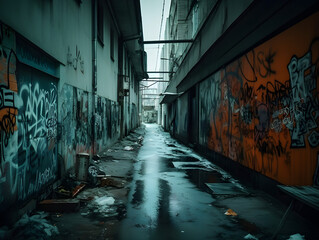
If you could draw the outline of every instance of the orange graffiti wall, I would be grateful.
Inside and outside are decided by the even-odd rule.
[[[298,23],[255,48],[245,54],[201,83],[200,88],[201,93],[200,102],[200,132],[201,144],[205,145],[210,149],[219,153],[281,183],[289,185],[312,185],[317,180],[314,180],[319,150],[319,97],[318,93],[319,59],[319,12]]]

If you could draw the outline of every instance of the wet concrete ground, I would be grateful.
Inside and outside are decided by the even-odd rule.
[[[196,154],[190,149],[178,143],[170,137],[168,133],[163,132],[159,126],[147,124],[143,145],[140,150],[135,165],[127,209],[127,216],[120,224],[120,228],[115,238],[124,239],[242,239],[252,236],[261,239],[271,239],[284,213],[286,207],[265,193],[250,189],[242,185],[221,169]],[[289,239],[289,236],[298,233],[309,239],[319,239],[316,228],[295,213],[291,213],[276,239]],[[229,216],[224,214],[229,208],[236,212],[238,216]]]
[[[92,185],[88,182],[86,188],[76,198],[82,203],[77,212],[53,212],[48,215],[36,211],[25,217],[21,224],[12,228],[0,227],[0,239],[38,239],[83,240],[92,239],[97,240],[110,239],[130,240],[187,239],[271,239],[278,226],[287,206],[261,191],[245,186],[221,169],[197,154],[191,149],[179,143],[173,139],[156,124],[147,124],[133,132],[127,137],[101,152],[101,160],[97,165],[107,175],[111,175],[116,182],[120,183],[120,187]],[[279,233],[277,239],[290,239],[291,234],[301,234],[305,237],[292,239],[319,239],[319,231],[316,225],[310,221],[299,216],[295,212],[291,212]],[[102,198],[112,198],[115,202],[109,205],[100,204]],[[236,216],[224,214],[231,208]],[[145,134],[142,146],[137,142]],[[125,147],[131,147],[133,151],[125,151]]]

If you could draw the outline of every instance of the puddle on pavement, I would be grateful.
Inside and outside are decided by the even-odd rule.
[[[222,176],[223,175],[215,171],[207,171],[200,169],[188,169],[184,171],[187,173],[187,178],[199,188],[207,192],[210,192],[209,188],[207,187],[205,183],[223,183],[226,181],[223,181]]]
[[[154,164],[154,166],[152,163],[145,161],[142,162],[141,165],[139,172],[142,175],[144,175],[152,173],[157,173],[171,171],[173,170],[174,166],[172,163],[173,160],[175,161],[175,159],[173,159],[163,157],[157,157],[156,161],[157,161],[158,164]]]
[[[260,229],[253,223],[247,221],[241,218],[236,218],[236,221],[244,231],[248,232],[253,235],[257,235],[257,234],[261,233]]]
[[[168,147],[174,147],[175,149],[176,145],[172,144],[167,144]]]
[[[183,164],[179,166],[181,167],[179,168],[183,168],[181,169],[186,168],[190,168],[199,169],[206,170],[207,172],[207,167],[201,165],[195,164]]]
[[[200,160],[194,157],[188,156],[179,156],[179,157],[173,159],[169,159],[172,161],[177,162],[199,162]]]
[[[162,179],[159,179],[159,184],[160,194],[158,208],[158,218],[157,222],[158,226],[167,225],[171,225],[171,218],[169,209],[170,205],[170,197],[171,189],[167,181]]]
[[[186,152],[179,150],[174,150],[176,149],[170,151],[174,152],[172,153],[179,154],[188,154]]]
[[[133,199],[132,197],[131,203],[136,207],[142,203],[144,199],[144,181],[140,180],[137,180],[135,184],[136,185],[134,194],[133,195]]]

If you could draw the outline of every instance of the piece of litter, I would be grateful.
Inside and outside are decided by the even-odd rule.
[[[135,150],[134,149],[134,148],[130,146],[126,146],[124,149],[124,150],[129,151]]]
[[[237,213],[232,210],[233,209],[229,209],[223,214],[230,216],[237,216]]]
[[[305,239],[304,235],[302,235],[298,233],[293,235],[292,234],[289,238],[289,239],[286,240],[305,240]]]
[[[246,239],[258,240],[259,239],[254,236],[250,234],[248,234],[243,238]]]
[[[181,231],[181,233],[184,233],[184,231]]]
[[[116,200],[112,197],[99,197],[101,198],[96,198],[95,201],[98,205],[102,206],[103,205],[113,205],[115,201]]]
[[[24,232],[19,234],[34,234],[32,235],[39,237],[36,239],[46,239],[51,236],[55,234],[59,234],[58,228],[55,226],[50,224],[47,219],[44,219],[49,215],[46,213],[42,212],[38,212],[37,214],[30,216],[28,214],[24,214],[19,221],[15,223],[16,224],[12,227],[14,228],[12,232],[16,232],[17,230],[21,231],[25,231]],[[16,239],[13,235],[12,239]]]

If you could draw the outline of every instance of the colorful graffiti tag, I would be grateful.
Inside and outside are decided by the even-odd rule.
[[[319,149],[319,97],[318,93],[319,63],[319,33],[316,24],[319,20],[319,14],[316,13],[252,50],[216,73],[200,84],[200,143],[217,152],[254,170],[285,184],[298,185],[313,183],[313,177],[317,162],[317,153]]]
[[[18,110],[15,102],[15,98],[17,94],[16,63],[17,59],[14,50],[14,33],[4,26],[0,24],[0,205],[4,206],[15,200],[17,197],[18,173],[17,160],[17,148],[16,146],[18,137],[17,130],[17,118]]]
[[[57,172],[57,150],[56,146],[57,126],[57,94],[56,81],[45,74],[20,63],[15,52],[15,33],[4,25],[0,25],[0,207],[0,211],[15,203],[24,201],[36,193],[40,191],[49,183],[56,178]]]
[[[88,92],[67,84],[65,84],[62,89],[61,96],[60,114],[61,130],[61,144],[62,142],[61,154],[63,155],[64,163],[63,167],[67,170],[74,166],[76,158],[76,154],[80,152],[92,153],[95,154],[113,142],[119,137],[119,107],[117,103],[108,99],[99,96],[95,96],[95,114],[93,119],[92,115],[92,111],[90,107],[92,104],[92,97]],[[91,127],[94,127],[94,144],[92,141],[92,134]]]

